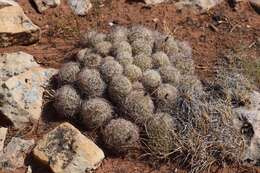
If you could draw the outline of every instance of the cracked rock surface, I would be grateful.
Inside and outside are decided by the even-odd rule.
[[[32,56],[22,52],[17,52],[19,53],[3,54],[0,55],[0,80],[1,78],[0,87],[0,108],[1,116],[5,116],[16,128],[23,128],[29,123],[33,121],[37,121],[40,117],[42,112],[42,108],[43,102],[42,96],[45,89],[44,86],[48,85],[50,79],[56,72],[56,70],[51,68],[44,68],[39,66],[35,61]]]
[[[0,0],[0,47],[5,47],[15,45],[27,45],[32,44],[36,42],[40,39],[40,28],[33,23],[24,13],[23,10],[16,2],[8,0]]]
[[[81,135],[80,131],[68,123],[63,123],[50,132],[44,136],[42,140],[39,141],[33,152],[34,156],[39,160],[49,166],[54,173],[78,173],[89,172],[95,169],[99,166],[101,162],[104,158],[104,154],[102,150],[93,142],[82,134]]]

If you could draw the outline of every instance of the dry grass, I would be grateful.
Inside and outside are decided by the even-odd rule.
[[[168,141],[169,135],[171,132],[171,145],[173,146],[172,150],[165,148],[168,153],[164,153],[158,157],[157,153],[151,152],[156,157],[160,159],[172,159],[177,162],[182,167],[186,168],[191,172],[200,172],[211,169],[216,166],[222,166],[228,164],[238,163],[243,150],[243,141],[238,130],[237,132],[232,123],[233,114],[232,109],[232,102],[224,97],[220,95],[213,84],[209,84],[206,88],[192,86],[188,77],[186,81],[182,81],[178,86],[179,94],[171,115],[174,122],[174,130],[168,130],[166,135],[163,133],[157,134],[159,139]],[[161,147],[164,145],[158,143]],[[169,147],[167,144],[165,147]]]
[[[230,50],[223,55],[219,60],[217,64],[218,68],[222,71],[227,71],[235,73],[240,73],[244,75],[251,82],[258,88],[260,88],[260,59],[257,57],[260,56],[256,54],[250,55],[250,56],[245,53],[248,48],[243,46],[241,46],[241,47]],[[260,48],[255,48],[258,49]]]
[[[239,157],[242,150],[241,148],[242,140],[239,133],[235,131],[234,127],[232,125],[232,115],[231,108],[228,104],[221,100],[212,99],[215,101],[209,101],[205,102],[199,98],[194,97],[190,97],[191,99],[187,100],[187,98],[183,99],[182,97],[180,100],[181,106],[177,112],[178,121],[182,123],[182,125],[179,130],[183,148],[187,155],[186,160],[190,166],[192,171],[190,172],[199,172],[206,169],[211,167],[211,165],[222,165],[226,162],[235,162],[239,161]]]

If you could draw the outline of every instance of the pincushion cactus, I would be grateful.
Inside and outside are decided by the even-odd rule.
[[[180,74],[179,71],[175,68],[173,66],[169,65],[170,66],[164,66],[159,68],[159,71],[161,75],[163,82],[172,84],[172,85],[176,86],[179,82],[180,78]]]
[[[117,75],[113,77],[109,85],[109,95],[110,95],[112,100],[113,100],[117,103],[123,103],[125,97],[130,93],[132,89],[132,85],[129,79],[126,77],[122,75]]]
[[[81,103],[81,99],[79,95],[75,89],[70,85],[65,85],[58,89],[55,95],[54,106],[59,114],[63,115],[62,116],[70,118],[75,116],[79,111],[79,110]]]
[[[123,68],[117,61],[113,60],[107,60],[101,65],[100,69],[100,73],[101,71],[102,76],[107,82],[111,80],[113,76],[118,75],[123,73]]]
[[[178,92],[177,88],[169,84],[161,84],[157,89],[155,92],[155,100],[157,107],[160,111],[169,112],[167,113],[172,113],[173,109],[173,107],[177,98],[178,94]]]
[[[77,54],[76,58],[78,62],[83,63],[83,58],[84,60],[85,55],[87,55],[94,52],[91,51],[93,50],[89,48],[85,48],[81,50],[80,50]]]
[[[125,152],[130,148],[136,147],[138,143],[139,139],[139,131],[138,127],[129,121],[119,118],[121,119],[117,119],[111,120],[109,124],[104,128],[103,133],[103,138],[108,147],[109,148],[110,148],[117,152]]]
[[[58,74],[59,82],[62,84],[67,84],[75,82],[77,80],[77,76],[80,71],[80,65],[78,63],[74,62],[71,62],[64,64],[60,70]]]
[[[194,75],[195,73],[195,66],[193,61],[190,57],[186,58],[183,58],[182,55],[174,54],[176,55],[171,55],[169,59],[170,59],[171,63],[178,69],[181,74],[188,75]]]
[[[147,121],[145,127],[148,137],[147,144],[150,151],[150,152],[159,157],[165,158],[173,152],[175,148],[174,130],[174,123],[173,119],[169,114],[165,113],[156,113],[152,118]]]
[[[109,102],[104,99],[100,98],[95,98],[84,101],[82,104],[81,112],[80,113],[82,117],[83,121],[83,124],[89,129],[96,129],[100,127],[101,127],[113,117],[113,110]]]
[[[135,90],[137,91],[132,91],[126,98],[124,108],[125,106],[125,110],[129,117],[135,122],[139,124],[142,124],[149,119],[152,115],[154,111],[154,104],[150,96],[145,93],[142,91],[141,91]]]
[[[89,46],[95,47],[95,45],[103,41],[105,41],[106,37],[106,34],[100,33],[98,33],[94,31],[88,33],[84,36],[86,41],[83,41]]]
[[[108,55],[110,52],[112,48],[112,44],[110,42],[106,41],[100,41],[102,42],[97,42],[99,43],[95,44],[95,51],[100,54],[104,56]]]
[[[95,70],[97,69],[91,69],[85,68],[79,73],[78,78],[78,84],[81,92],[88,96],[88,97],[101,96],[104,92],[106,88],[106,84],[105,83],[102,79],[100,75],[99,71]]]
[[[154,41],[153,32],[147,28],[140,26],[133,26],[133,27],[129,29],[129,31],[128,38],[131,43],[139,39],[142,39],[143,40],[150,45],[152,45]]]
[[[122,65],[124,66],[129,65],[133,63],[133,59],[132,54],[126,51],[122,51],[124,52],[119,52],[116,56],[116,60]]]
[[[140,67],[142,71],[144,71],[148,69],[152,68],[152,59],[148,56],[144,54],[140,54],[134,57],[134,62],[133,62],[136,66]]]
[[[78,117],[82,118],[83,125],[90,130],[94,129],[101,130],[106,146],[119,152],[127,152],[126,148],[135,146],[139,139],[139,127],[142,133],[142,142],[147,145],[143,146],[156,158],[166,158],[173,154],[180,158],[185,158],[189,155],[186,161],[188,166],[194,169],[204,168],[204,162],[212,164],[212,160],[216,161],[220,158],[215,158],[214,150],[219,147],[220,140],[227,137],[239,141],[239,136],[228,134],[222,135],[218,125],[214,127],[215,121],[226,120],[231,122],[230,117],[220,114],[225,110],[218,110],[218,116],[212,108],[224,109],[217,106],[222,100],[215,98],[213,103],[211,97],[195,74],[195,67],[191,55],[191,49],[187,43],[176,40],[173,36],[153,31],[141,26],[135,26],[130,28],[116,27],[108,35],[91,31],[84,36],[82,42],[84,47],[77,55],[77,62],[70,62],[68,70],[64,67],[60,70],[58,77],[64,86],[57,90],[54,107],[66,117]],[[234,100],[248,94],[244,87],[240,87],[237,83],[230,81],[229,85],[236,85],[227,89],[227,94]],[[226,151],[216,150],[222,158],[229,158],[230,149],[227,145]],[[197,146],[204,146],[209,150],[196,150]],[[218,138],[212,138],[217,131]],[[81,99],[84,101],[81,107]],[[119,119],[110,120],[115,117]],[[221,83],[226,83],[223,79]]]
[[[169,66],[171,64],[169,59],[167,55],[168,54],[163,53],[165,52],[159,51],[157,52],[152,55],[152,60],[154,67],[154,68],[158,68],[164,66]]]
[[[101,63],[102,58],[99,54],[91,53],[87,53],[86,55],[86,52],[83,58],[81,58],[81,63],[82,61],[83,66],[90,68],[94,68],[98,67]]]
[[[173,54],[179,51],[178,42],[171,36],[167,36],[165,40],[163,40],[165,41],[160,44],[162,45],[159,45],[159,49],[164,51],[167,54]]]
[[[146,54],[146,55],[150,56],[152,53],[152,46],[150,45],[142,39],[138,39],[134,41],[133,41],[131,45],[132,45],[132,50],[134,55]]]
[[[134,81],[139,81],[137,80],[141,79],[142,75],[142,73],[141,69],[137,66],[133,64],[128,64],[130,65],[126,65],[124,68],[124,73],[123,73],[127,78],[133,82]]]
[[[116,55],[117,55],[122,52],[127,52],[132,55],[132,48],[130,44],[126,41],[122,41],[120,42],[116,42],[113,47],[113,54]]]
[[[142,82],[145,88],[147,88],[147,90],[153,90],[157,88],[161,83],[161,77],[159,73],[160,72],[158,72],[154,70],[146,70],[143,74]]]
[[[109,35],[109,39],[112,43],[116,43],[124,41],[127,41],[128,29],[124,27],[118,26],[117,25]]]

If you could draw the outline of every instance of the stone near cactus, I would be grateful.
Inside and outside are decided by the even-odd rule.
[[[38,67],[34,67],[25,72],[18,75],[10,78],[2,83],[0,90],[1,99],[0,102],[0,108],[1,116],[3,116],[12,122],[13,125],[17,128],[22,128],[34,121],[37,121],[40,117],[42,112],[43,98],[42,98],[44,90],[44,86],[47,86],[50,79],[57,71],[55,69],[49,68]]]
[[[90,0],[67,0],[67,1],[73,12],[77,15],[81,16],[85,16],[89,11],[92,7],[92,2],[91,4]]]
[[[8,129],[3,127],[1,127],[0,130],[0,154],[3,150],[4,144],[7,132]]]
[[[34,0],[35,5],[37,6],[37,10],[41,13],[50,8],[58,7],[57,6],[61,4],[60,0]]]
[[[17,169],[26,167],[24,162],[27,156],[31,151],[34,145],[34,140],[26,140],[19,138],[14,137],[11,140],[4,149],[2,153],[0,153],[0,170],[6,172],[11,172],[16,170]]]
[[[5,1],[1,0],[0,3],[0,47],[5,47],[13,45],[27,45],[32,44],[38,41],[40,37],[40,28],[34,24],[32,22],[24,13],[23,10],[17,3],[13,2]]]
[[[33,151],[33,154],[35,158],[44,164],[48,165],[54,173],[77,173],[90,172],[99,167],[100,164],[105,157],[103,151],[92,141],[79,132],[80,131],[68,123],[63,123],[45,135],[37,144]]]

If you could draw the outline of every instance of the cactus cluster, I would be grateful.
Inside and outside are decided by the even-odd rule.
[[[167,156],[177,149],[181,153],[185,153],[190,144],[184,144],[180,146],[176,143],[181,139],[175,140],[178,137],[185,136],[185,123],[191,119],[193,108],[197,111],[196,103],[199,93],[204,93],[202,85],[195,75],[193,62],[191,56],[191,49],[186,42],[181,42],[175,39],[173,36],[160,33],[141,26],[135,26],[130,28],[116,27],[109,34],[99,33],[92,31],[85,34],[82,40],[83,49],[78,52],[75,62],[68,62],[61,68],[58,77],[60,88],[57,90],[54,105],[58,112],[68,118],[72,118],[79,115],[83,120],[83,124],[89,129],[99,129],[102,133],[104,143],[109,147],[116,151],[121,152],[133,147],[139,143],[139,131],[143,132],[145,145],[153,154],[161,156]],[[197,130],[203,129],[191,121],[192,127],[196,126]],[[197,109],[201,111],[204,109]]]
[[[109,140],[104,140],[109,146],[116,145],[125,146],[127,143],[124,139],[119,145],[112,141],[121,135],[111,134],[117,132],[122,134],[121,129],[112,130],[125,123],[135,123],[124,127],[129,129],[124,133],[132,133],[133,137],[131,143],[137,143],[139,137],[134,133],[139,133],[134,124],[137,124],[140,128],[144,128],[146,122],[152,118],[157,117],[157,113],[170,113],[171,105],[175,102],[178,92],[177,88],[181,75],[170,57],[181,56],[177,58],[191,59],[186,51],[190,51],[189,47],[185,51],[184,43],[179,42],[173,37],[169,35],[165,35],[141,26],[135,26],[128,28],[117,26],[109,34],[99,33],[95,31],[91,31],[85,34],[81,42],[83,47],[77,54],[76,61],[65,63],[58,73],[58,78],[60,86],[56,93],[54,106],[60,114],[67,118],[82,118],[82,122],[87,129],[105,129],[104,134],[110,133],[113,137]],[[109,122],[119,116],[118,124]],[[123,117],[131,121],[121,120]],[[123,144],[124,140],[126,144]]]

